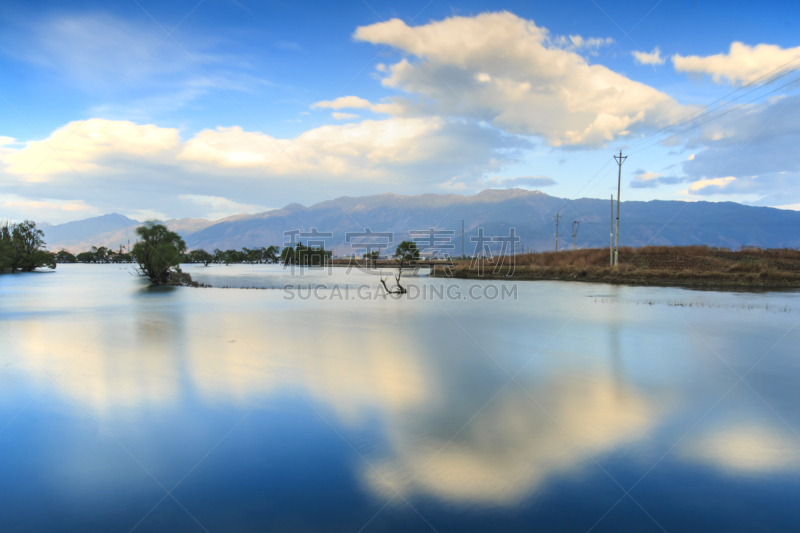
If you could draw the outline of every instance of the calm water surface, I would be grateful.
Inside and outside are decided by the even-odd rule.
[[[333,288],[377,287],[377,277],[341,269],[295,276],[274,266],[191,267],[194,278],[218,286],[259,286],[269,290],[152,288],[119,265],[68,265],[49,272],[0,276],[0,531],[208,531],[213,532],[544,531],[548,532],[627,531],[796,531],[800,526],[800,358],[800,300],[797,293],[741,293],[552,282],[519,282],[515,299],[464,299],[474,282],[410,278],[413,286],[452,285],[450,298],[390,300],[333,292]],[[318,297],[278,289],[287,283],[316,287]]]

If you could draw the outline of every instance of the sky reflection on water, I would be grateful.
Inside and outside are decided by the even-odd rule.
[[[0,277],[0,492],[0,530],[211,531],[390,531],[589,530],[719,531],[792,529],[800,523],[794,502],[800,493],[800,415],[797,408],[799,302],[797,293],[727,293],[550,282],[519,283],[517,300],[289,300],[282,290],[153,288],[114,265],[69,265],[52,272]],[[234,286],[281,286],[288,275],[277,266],[189,267],[195,279]],[[306,272],[305,283],[377,284],[377,277],[336,268],[331,279],[323,272]],[[424,277],[409,280],[409,284],[440,283]],[[471,282],[444,280],[465,290]]]

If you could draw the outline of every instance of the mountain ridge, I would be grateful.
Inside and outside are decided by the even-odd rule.
[[[370,228],[374,232],[391,232],[395,234],[392,247],[409,236],[409,230],[447,229],[454,232],[451,238],[457,245],[450,253],[461,254],[461,220],[465,221],[465,253],[470,253],[471,240],[482,226],[485,235],[494,236],[508,235],[510,228],[514,227],[523,247],[538,250],[553,249],[555,244],[555,213],[560,213],[559,240],[561,249],[571,240],[573,220],[579,222],[576,247],[608,247],[610,217],[609,200],[582,198],[571,200],[523,189],[487,189],[473,195],[442,194],[398,195],[391,192],[359,197],[347,196],[326,200],[307,206],[293,202],[281,208],[253,214],[237,214],[218,220],[184,218],[163,221],[170,229],[182,235],[190,249],[203,248],[209,250],[285,244],[284,232],[291,230],[330,232],[334,234],[325,245],[339,254],[353,253],[354,249],[345,240],[345,234]],[[800,247],[800,212],[726,202],[646,201],[625,201],[621,203],[620,244],[625,246],[702,244],[737,248],[742,245],[768,247]],[[94,245],[114,248],[136,240],[134,229],[142,223],[121,215],[110,214],[43,228],[49,249],[65,248],[71,251],[81,251]]]

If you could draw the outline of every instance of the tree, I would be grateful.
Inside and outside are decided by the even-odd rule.
[[[264,259],[264,263],[277,263],[279,259],[278,255],[279,247],[270,245],[267,249],[262,247],[262,252]]]
[[[137,228],[136,232],[141,241],[136,243],[133,248],[133,253],[140,268],[141,274],[147,276],[150,281],[157,284],[163,284],[167,282],[171,272],[180,273],[179,261],[186,249],[186,245],[183,239],[176,233],[168,230],[167,227],[154,221],[149,221]]]
[[[374,267],[379,257],[379,251],[375,250],[364,254],[363,257],[367,266],[371,264]]]
[[[206,267],[214,259],[213,255],[206,251],[201,249],[190,251],[187,257],[190,263],[203,263]]]
[[[57,263],[73,263],[77,262],[77,258],[71,253],[64,249],[62,249],[55,254],[55,258]]]
[[[40,267],[46,266],[52,269],[56,268],[55,254],[44,250],[45,243],[43,239],[44,235],[42,231],[36,228],[35,222],[27,220],[23,222],[11,225],[7,223],[0,231],[0,271],[9,268],[13,274],[18,270],[28,272]]]
[[[239,263],[243,262],[244,258],[243,252],[238,251],[234,249],[229,249],[222,253],[222,260],[227,266],[231,263]]]
[[[78,262],[84,263],[88,263],[93,261],[93,256],[92,252],[86,252],[81,252],[77,254],[76,258]]]
[[[414,263],[419,260],[419,250],[413,241],[403,241],[396,248],[394,256],[398,266],[398,272],[395,276],[397,286],[390,291],[386,285],[385,279],[381,277],[381,282],[388,293],[397,294],[405,294],[407,291],[400,283],[403,267]]]
[[[295,248],[287,247],[282,250],[280,256],[281,261],[285,264],[296,264],[308,266],[324,266],[332,256],[332,251],[326,250],[322,246],[318,247],[311,247],[305,246],[299,241]]]

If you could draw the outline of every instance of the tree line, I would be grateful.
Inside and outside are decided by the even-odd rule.
[[[212,263],[221,264],[262,264],[277,263],[279,259],[278,252],[280,247],[274,246],[251,249],[244,247],[240,250],[231,249],[223,251],[216,249],[211,253],[201,249],[178,253],[179,263],[203,264],[207,265]],[[92,246],[89,251],[73,254],[63,249],[54,253],[56,263],[132,263],[137,261],[134,250],[129,253],[125,252],[125,247],[121,246],[119,252],[102,246],[100,247]]]
[[[120,245],[119,251],[102,246],[92,246],[90,250],[74,254],[64,249],[54,252],[45,250],[44,234],[32,220],[14,224],[7,222],[0,228],[0,272],[28,272],[41,267],[56,268],[56,263],[137,263],[139,272],[155,283],[168,283],[171,274],[185,275],[180,270],[179,264],[191,263],[208,265],[212,263],[229,265],[246,263],[257,264],[324,265],[332,256],[332,252],[321,246],[313,247],[298,243],[293,247],[270,246],[266,247],[207,251],[201,249],[188,251],[185,242],[177,233],[170,231],[164,225],[149,221],[135,230],[140,240],[129,250]]]

